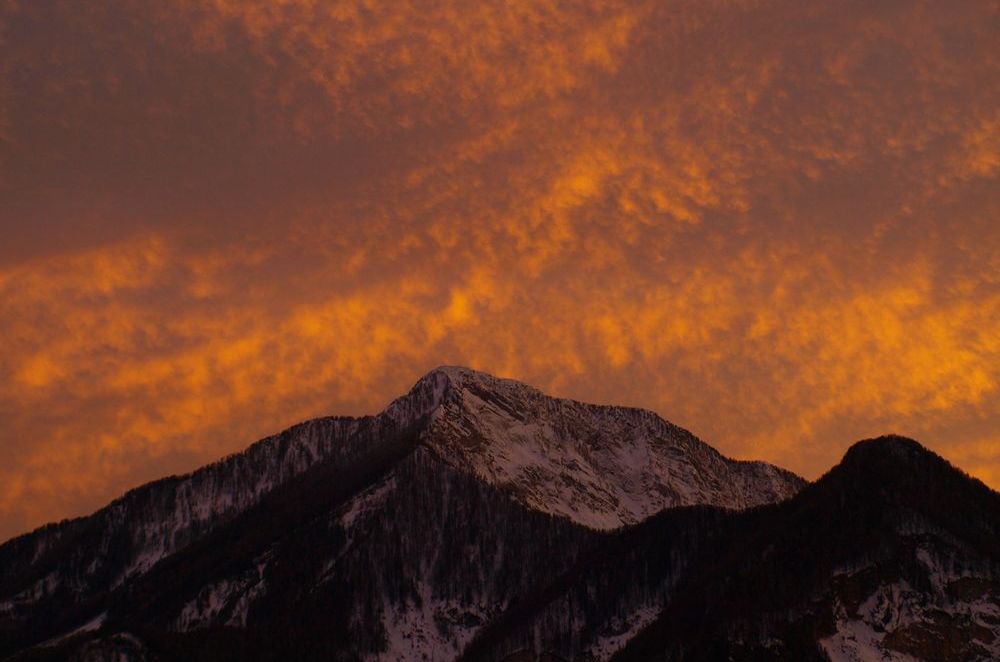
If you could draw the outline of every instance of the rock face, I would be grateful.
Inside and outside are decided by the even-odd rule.
[[[460,368],[435,369],[377,416],[312,420],[184,477],[168,478],[135,490],[90,517],[46,527],[0,547],[0,659],[37,660],[586,659],[631,658],[710,659],[716,656],[857,659],[876,653],[957,660],[993,654],[1000,634],[996,604],[998,496],[910,441],[855,446],[840,466],[813,486],[770,464],[730,461],[689,433],[646,411],[552,399],[529,386]]]

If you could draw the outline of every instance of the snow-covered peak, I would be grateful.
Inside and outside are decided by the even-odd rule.
[[[452,365],[442,365],[429,372],[420,380],[431,379],[446,378],[454,384],[471,383],[487,383],[501,381],[501,379],[490,374],[472,369],[464,366]]]
[[[402,424],[426,417],[421,441],[451,465],[474,474],[489,483],[509,489],[523,504],[598,529],[611,529],[639,521],[668,507],[700,504],[744,508],[782,500],[796,493],[804,483],[799,477],[764,463],[734,462],[692,435],[647,410],[613,406],[600,406],[551,397],[526,384],[461,367],[446,366],[434,370],[417,382],[407,395],[393,402],[385,413]]]
[[[424,418],[431,415],[441,404],[452,386],[452,379],[444,369],[436,369],[425,375],[404,395],[397,398],[390,403],[380,415],[394,421],[398,426],[403,427],[415,424]]]
[[[499,378],[490,374],[459,366],[440,366],[420,378],[406,394],[394,400],[382,413],[402,427],[418,423],[423,419],[431,417],[446,403],[465,400],[462,393],[486,393],[503,394],[507,397],[514,395],[519,399],[529,398],[545,398],[544,394],[533,387],[514,380]]]

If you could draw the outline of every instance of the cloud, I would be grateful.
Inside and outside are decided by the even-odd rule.
[[[0,368],[0,537],[98,506],[127,488],[167,472],[188,470],[310,415],[371,413],[438,363],[465,363],[585,400],[648,406],[734,455],[769,459],[813,478],[833,464],[854,439],[888,431],[911,434],[996,487],[1000,348],[1000,236],[996,229],[998,64],[989,29],[990,4],[970,1],[948,7],[902,0],[870,6],[763,1],[696,3],[487,2],[471,7],[445,2],[130,2],[80,8],[39,0],[0,8],[0,192]]]

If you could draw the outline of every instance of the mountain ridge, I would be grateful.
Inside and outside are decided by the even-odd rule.
[[[550,397],[526,384],[448,365],[429,372],[376,416],[316,418],[296,425],[186,475],[164,478],[134,489],[89,516],[43,527],[0,546],[0,618],[37,624],[39,638],[55,630],[44,626],[44,613],[69,599],[85,603],[95,596],[111,594],[164,561],[252,509],[288,484],[324,462],[344,467],[367,466],[408,429],[409,447],[426,449],[445,464],[509,495],[527,508],[597,530],[614,530],[672,506],[704,502],[737,509],[783,498],[800,490],[804,480],[764,463],[742,463],[729,460],[688,432],[645,410],[594,405]]]
[[[892,436],[855,443],[832,470],[813,484],[765,463],[730,460],[688,432],[648,411],[551,398],[532,386],[454,366],[432,370],[375,416],[318,418],[295,426],[190,474],[150,483],[91,515],[0,546],[0,657],[26,661],[313,660],[495,660],[499,662],[629,659],[852,659],[872,656],[959,654],[987,660],[1000,636],[1000,582],[1000,496],[912,440]]]
[[[277,443],[283,438],[294,437],[316,425],[350,425],[386,416],[401,424],[432,414],[442,403],[444,396],[455,383],[463,384],[470,380],[479,385],[490,382],[512,384],[550,400],[590,408],[628,412],[640,417],[659,420],[676,430],[694,437],[690,432],[667,421],[651,409],[619,405],[604,405],[546,395],[541,390],[514,379],[498,377],[466,367],[454,365],[441,365],[425,374],[407,392],[390,401],[379,413],[356,416],[321,416],[294,424],[280,432],[265,437],[238,451],[233,452],[188,472],[164,476],[129,489],[93,513],[50,522],[1,542],[0,548],[51,530],[56,528],[81,522],[104,510],[122,504],[148,488],[166,486],[190,479],[204,472],[219,468],[252,452],[256,449]],[[800,485],[808,482],[792,472],[761,460],[748,460],[727,458],[731,463],[772,467]]]

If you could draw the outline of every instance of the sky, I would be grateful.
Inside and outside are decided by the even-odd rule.
[[[445,2],[437,0],[120,0],[0,0],[0,541],[53,520],[86,514],[144,481],[193,469],[311,416],[374,414],[436,365],[458,364],[525,381],[557,396],[650,408],[733,457],[765,459],[813,480],[834,465],[854,440],[890,432],[912,436],[995,489],[1000,485],[1000,9],[993,1],[607,0]]]

